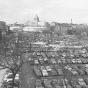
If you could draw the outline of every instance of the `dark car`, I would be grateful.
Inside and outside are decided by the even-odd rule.
[[[59,69],[58,67],[57,71],[58,75],[63,75],[63,73],[62,69]]]
[[[82,88],[80,84],[79,86],[78,84],[73,87],[74,88]]]
[[[46,57],[42,59],[45,61],[43,62],[48,63],[48,58]]]
[[[42,84],[41,80],[36,80],[35,83],[35,88],[44,88],[42,85]]]
[[[51,58],[51,60],[50,60],[52,64],[56,64],[57,63],[55,59]]]
[[[82,63],[87,63],[87,60],[84,58],[81,59]]]
[[[2,84],[2,88],[8,87],[7,86],[8,83],[5,81],[3,81]]]
[[[63,64],[66,63],[67,63],[66,60],[67,59],[61,59],[61,60]]]
[[[44,64],[44,62],[43,58],[40,58],[38,59],[40,64]]]
[[[67,63],[72,63],[71,60],[72,59],[66,59]]]
[[[19,82],[14,82],[14,85],[13,86],[17,88],[19,87]],[[9,82],[8,83],[8,87],[7,88],[11,87],[12,83],[12,81],[11,81]]]
[[[67,88],[72,88],[68,83]]]
[[[52,70],[48,72],[50,76],[57,76],[57,72],[53,69]]]
[[[32,65],[34,64],[34,60],[31,58],[29,58],[29,64]]]
[[[42,75],[42,74],[39,68],[35,67],[33,70],[36,77],[41,77]]]
[[[83,69],[78,69],[78,73],[81,75],[85,75],[85,73]]]
[[[78,65],[78,68],[81,69],[85,70],[85,69],[84,65]]]
[[[88,76],[88,68],[87,69],[86,67],[85,72]]]
[[[72,67],[73,69],[78,70],[79,69],[77,65],[72,65]]]
[[[47,55],[46,56],[49,58],[53,57],[52,56],[49,52],[45,54]]]
[[[77,84],[77,80],[75,79],[74,79],[70,81],[69,80],[69,85],[73,87],[74,88],[76,87],[74,86],[79,84]]]
[[[62,63],[61,59],[57,59],[57,63],[60,64],[58,63]]]
[[[88,78],[85,78],[84,80],[87,85],[88,85]]]
[[[57,81],[59,80],[53,79],[51,83],[51,84],[53,87],[54,88],[61,88],[59,84],[61,84]]]
[[[88,63],[88,58],[86,58],[86,62]]]
[[[46,88],[53,88],[51,84],[51,80],[45,79],[44,78],[43,84],[45,87]]]

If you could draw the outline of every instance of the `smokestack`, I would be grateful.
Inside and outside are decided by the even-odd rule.
[[[71,25],[72,23],[72,18],[71,20]]]

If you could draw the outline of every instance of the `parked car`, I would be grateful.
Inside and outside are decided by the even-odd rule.
[[[71,70],[71,71],[73,75],[78,75],[78,72],[74,69]]]
[[[85,68],[83,64],[77,66],[79,67],[77,68],[85,70]]]
[[[72,67],[73,69],[78,70],[79,69],[77,65],[72,65]]]
[[[52,64],[56,64],[57,63],[55,59],[51,58],[51,60],[50,60]]]
[[[39,69],[37,69],[35,70],[34,71],[36,77],[41,77],[42,75],[41,71]]]
[[[43,62],[48,62],[48,58],[46,57],[42,59],[45,61]]]
[[[72,67],[68,65],[64,67],[66,68],[64,69],[68,69],[70,72],[72,69]]]
[[[3,81],[4,81],[8,82],[13,80],[13,73],[9,73],[3,77]],[[19,74],[16,74],[15,79],[15,81],[19,81]]]
[[[44,79],[43,83],[45,87],[46,88],[53,88],[51,84],[51,80],[45,79]]]
[[[13,88],[19,88],[19,82],[14,82],[13,86],[15,87]],[[11,80],[10,82],[8,82],[7,88],[11,88],[12,82]]]
[[[63,75],[63,73],[62,69],[59,69],[58,67],[57,71],[58,75]]]
[[[72,63],[71,59],[66,59],[67,63]]]
[[[61,56],[66,57],[67,56],[65,52],[61,54],[63,55]]]
[[[82,63],[87,63],[87,60],[84,58],[81,59]]]
[[[59,59],[57,59],[57,62],[58,64],[61,63],[63,62]]]
[[[82,88],[82,86],[80,85],[74,85],[74,87],[72,88]]]
[[[88,88],[88,85],[84,85],[81,87],[85,88]]]
[[[88,58],[86,58],[86,63],[88,63]]]
[[[34,66],[33,70],[36,77],[41,77],[42,75],[42,74],[39,67],[38,66]]]
[[[38,80],[38,78],[35,82],[35,88],[44,88],[42,85],[41,80]]]
[[[55,54],[52,54],[53,59],[55,56]]]
[[[9,83],[3,80],[1,87],[2,88],[8,87],[7,86],[8,84]]]
[[[72,79],[69,83],[69,85],[70,85],[74,88],[76,87],[74,86],[79,84],[77,84],[77,80],[76,79]]]
[[[76,63],[76,59],[71,59],[72,63]]]
[[[44,76],[48,76],[48,74],[47,70],[42,70],[42,75]]]
[[[51,83],[51,84],[53,87],[54,88],[61,88],[59,84],[61,84],[55,79],[53,79]]]
[[[61,60],[64,65],[66,62],[67,64],[66,59],[61,59]]]
[[[54,66],[46,66],[46,69],[47,71],[51,71],[53,67]]]
[[[36,59],[35,58],[34,63],[35,65],[39,65],[39,61]]]
[[[87,68],[88,68],[88,64],[85,64],[84,67]]]
[[[88,68],[87,69],[86,67],[85,72],[88,76]]]
[[[67,88],[72,88],[68,83]]]
[[[29,64],[32,65],[34,64],[34,60],[31,58],[29,58]]]
[[[40,64],[44,64],[44,62],[43,58],[39,58],[38,61],[39,59]]]
[[[49,72],[51,72],[52,76],[57,76],[57,72],[53,69]]]
[[[85,78],[84,81],[88,86],[88,78]]]
[[[76,63],[82,63],[81,59],[76,59]]]
[[[81,75],[85,75],[85,73],[83,69],[78,69],[78,73]]]
[[[41,71],[42,70],[46,70],[45,66],[40,66]]]
[[[86,85],[86,84],[82,78],[79,78],[78,80],[78,84],[82,86]]]

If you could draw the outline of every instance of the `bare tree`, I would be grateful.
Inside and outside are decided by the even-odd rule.
[[[27,62],[24,62],[21,58],[21,52],[19,50],[19,40],[16,35],[15,37],[12,33],[12,35],[4,37],[3,42],[1,47],[3,48],[0,50],[0,66],[5,67],[3,68],[7,68],[12,72],[13,76],[11,88],[15,87],[14,86],[15,78],[16,74],[20,71],[21,66],[25,63]]]

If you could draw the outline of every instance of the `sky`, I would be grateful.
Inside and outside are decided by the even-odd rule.
[[[36,14],[39,16],[40,21],[54,22],[65,23],[70,23],[72,18],[72,22],[75,23],[79,24],[83,23],[87,23],[88,25],[88,0],[0,0],[0,21],[4,21],[8,24],[16,22],[19,23],[23,23],[29,21],[27,20],[32,21],[33,21],[34,18]]]

